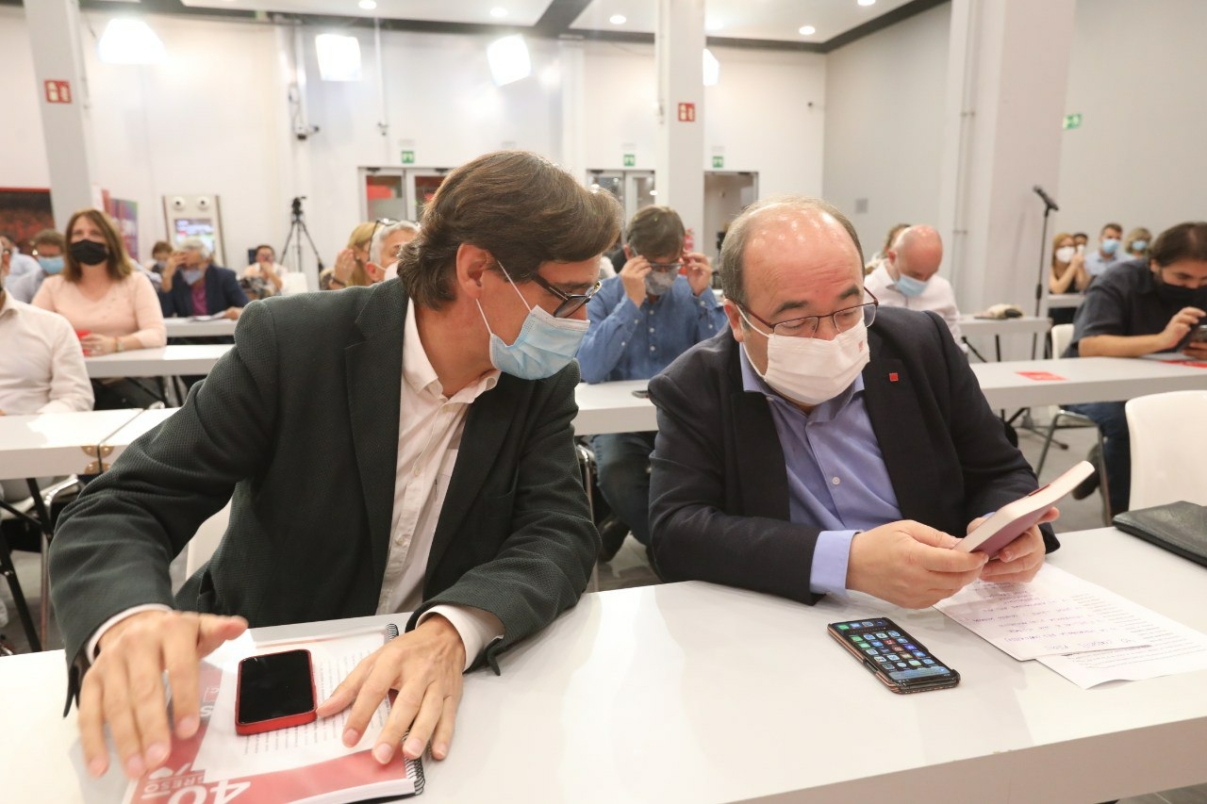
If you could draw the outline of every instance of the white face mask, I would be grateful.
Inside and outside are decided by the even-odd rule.
[[[1062,263],[1070,263],[1076,253],[1076,247],[1072,246],[1067,246],[1056,249],[1055,256],[1058,261]]]
[[[857,325],[829,341],[816,338],[805,338],[763,333],[768,339],[768,364],[766,374],[759,374],[770,387],[788,399],[806,406],[816,406],[837,396],[850,386],[870,360],[866,326],[861,320]],[[749,326],[754,327],[739,308],[743,318]]]

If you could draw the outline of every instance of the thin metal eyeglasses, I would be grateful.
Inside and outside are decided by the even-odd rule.
[[[773,334],[792,337],[812,338],[817,335],[822,319],[830,319],[836,333],[846,332],[856,326],[861,319],[867,327],[873,323],[878,305],[878,299],[869,291],[865,289],[865,294],[871,297],[872,301],[839,310],[823,316],[809,316],[785,320],[774,324],[762,318],[740,304],[737,308],[744,316],[748,315],[769,329]]]

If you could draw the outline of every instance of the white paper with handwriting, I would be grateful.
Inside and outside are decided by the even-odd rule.
[[[1089,588],[1098,588],[1046,563],[1030,584],[996,584],[977,581],[934,607],[1016,659],[1022,660],[1143,646],[1148,644],[1144,638],[1101,616],[1099,612],[1077,599]]]

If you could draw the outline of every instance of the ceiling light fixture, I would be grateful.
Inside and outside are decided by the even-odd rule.
[[[798,32],[802,35],[808,36],[816,33],[816,28],[811,25],[807,25],[800,27]]]
[[[719,83],[720,67],[719,60],[706,47],[703,51],[703,85],[707,87],[710,86],[715,86]]]
[[[162,62],[166,59],[166,50],[162,41],[144,21],[130,18],[115,18],[108,23],[98,43],[97,50],[100,61],[111,64],[152,64]]]
[[[531,74],[531,60],[526,43],[521,35],[517,34],[499,38],[487,47],[488,61],[494,83],[499,87],[523,79]]]
[[[614,25],[624,25],[627,21],[627,17],[621,14],[614,14],[609,19],[610,23]]]
[[[377,4],[376,0],[359,0],[358,7],[363,10],[370,11],[377,9]]]
[[[316,54],[322,80],[327,81],[361,81],[361,57],[358,39],[354,36],[335,34],[320,34],[315,37]]]
[[[508,9],[501,7],[495,7],[490,10],[490,14],[493,18],[500,19],[506,17],[508,14]]]
[[[870,6],[874,4],[877,0],[858,0],[858,4],[861,6]]]

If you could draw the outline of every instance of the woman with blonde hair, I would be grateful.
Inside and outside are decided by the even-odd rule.
[[[1089,284],[1090,278],[1085,268],[1083,255],[1077,251],[1073,235],[1062,232],[1056,235],[1052,242],[1052,257],[1048,291],[1052,294],[1062,294],[1083,291]],[[1049,316],[1055,324],[1072,323],[1077,308],[1069,307],[1049,310]]]
[[[166,330],[157,293],[146,275],[135,269],[113,222],[104,212],[96,209],[84,209],[72,214],[65,231],[68,248],[64,256],[64,269],[59,275],[48,277],[34,298],[32,304],[65,317],[77,332],[86,357],[136,349],[160,347],[166,345]]]
[[[1136,227],[1126,236],[1125,245],[1126,259],[1143,259],[1148,257],[1149,253],[1149,247],[1153,240],[1151,231],[1143,227]]]
[[[339,289],[351,286],[367,286],[373,283],[367,269],[371,242],[378,223],[372,221],[359,224],[354,228],[347,242],[347,247],[337,255],[329,282],[329,289]]]
[[[895,241],[898,235],[906,229],[910,227],[910,224],[904,223],[900,223],[890,228],[888,232],[886,238],[883,248],[879,251],[872,255],[865,266],[865,275],[869,275],[885,260]]]

